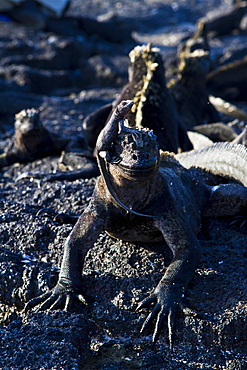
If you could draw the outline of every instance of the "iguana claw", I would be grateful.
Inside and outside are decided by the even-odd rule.
[[[142,309],[152,303],[155,303],[154,307],[145,320],[141,328],[140,332],[142,333],[152,321],[156,318],[155,328],[152,337],[152,341],[154,344],[157,340],[161,330],[163,322],[167,315],[168,337],[170,349],[173,347],[174,327],[175,316],[178,311],[182,311],[186,315],[193,316],[198,315],[192,310],[183,304],[183,299],[182,294],[178,290],[167,287],[165,290],[163,286],[158,286],[152,294],[139,303],[136,310]]]
[[[65,287],[62,283],[58,282],[58,284],[54,288],[47,292],[37,297],[32,299],[25,305],[24,312],[26,313],[33,308],[37,306],[36,312],[46,310],[54,310],[60,308],[66,311],[69,311],[75,299],[77,299],[85,304],[85,300],[82,299],[80,294],[78,294],[70,287]]]

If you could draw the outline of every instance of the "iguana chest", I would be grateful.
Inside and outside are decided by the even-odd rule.
[[[115,238],[133,242],[159,242],[163,240],[162,234],[154,225],[152,218],[147,218],[139,216],[134,216],[123,211],[123,213],[121,212],[117,213],[110,218],[107,227],[105,231],[111,236]]]
[[[164,174],[159,175],[155,188],[145,196],[145,192],[142,193],[141,188],[139,195],[136,191],[133,198],[129,198],[131,190],[128,191],[128,197],[124,197],[127,206],[138,212],[147,215],[156,217],[149,217],[139,216],[129,213],[113,202],[107,202],[108,214],[108,218],[105,231],[113,237],[128,241],[157,242],[164,240],[165,236],[161,232],[156,226],[156,219],[158,218],[172,230],[174,224],[173,220],[177,218],[182,218],[186,224],[190,227],[192,231],[196,233],[199,229],[201,218],[201,204],[189,185],[182,182],[180,178],[173,173],[171,180],[169,177],[169,170]],[[173,229],[172,232],[179,233],[179,230]]]

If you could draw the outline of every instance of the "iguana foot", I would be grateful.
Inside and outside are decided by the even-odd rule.
[[[37,217],[49,217],[50,219],[54,219],[54,218],[57,214],[57,213],[54,209],[48,208],[43,208],[39,210],[36,214]]]
[[[179,289],[172,287],[166,286],[159,284],[156,288],[152,294],[139,303],[137,310],[145,307],[154,302],[154,308],[149,314],[144,322],[140,331],[142,333],[152,321],[156,318],[155,328],[153,334],[152,341],[154,344],[157,340],[161,330],[164,319],[167,317],[168,331],[168,337],[170,349],[173,347],[174,329],[175,314],[179,311],[182,311],[185,315],[192,316],[197,316],[197,313],[189,308],[184,304],[184,295],[181,288]]]
[[[54,221],[59,223],[62,224],[71,224],[75,225],[79,218],[79,216],[71,215],[61,212],[54,217]]]
[[[49,291],[39,296],[32,299],[25,305],[24,312],[26,313],[36,306],[39,306],[34,310],[37,312],[44,310],[49,310],[62,309],[66,311],[69,311],[74,301],[78,300],[85,304],[86,302],[82,295],[76,292],[76,290],[72,287],[71,283],[63,279],[59,281],[55,287]]]
[[[77,215],[72,215],[62,212],[58,213],[52,209],[48,208],[43,208],[36,213],[36,216],[47,217],[48,217],[52,220],[61,224],[71,224],[75,225],[79,218],[79,216]]]

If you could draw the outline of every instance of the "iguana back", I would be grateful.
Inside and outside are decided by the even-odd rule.
[[[176,155],[176,158],[185,168],[196,167],[204,168],[211,171],[216,174],[227,176],[229,176],[241,182],[245,186],[247,186],[247,148],[240,144],[227,143],[217,143],[209,147],[180,154]]]

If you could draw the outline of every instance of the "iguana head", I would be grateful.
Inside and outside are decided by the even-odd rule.
[[[143,84],[143,80],[148,73],[149,70],[155,70],[159,67],[163,66],[162,57],[158,48],[153,48],[150,43],[149,45],[136,46],[129,54],[130,59],[130,63],[128,71],[129,75],[129,81],[134,81],[135,83],[142,82]]]
[[[32,108],[30,109],[25,109],[15,115],[15,129],[19,134],[24,135],[37,134],[42,131],[44,127],[43,126],[40,120],[40,114],[39,110]]]
[[[154,174],[157,170],[159,163],[159,149],[156,137],[151,130],[144,128],[128,127],[122,122],[120,126],[120,131],[109,149],[109,153],[108,162],[120,172],[122,176],[127,178],[144,177],[148,177]]]
[[[181,57],[180,62],[178,68],[179,73],[182,75],[191,75],[192,77],[197,76],[206,76],[209,70],[211,61],[210,62],[209,52],[205,51],[201,49],[198,49],[188,55]]]
[[[125,180],[137,180],[139,186],[139,183],[148,180],[153,177],[158,169],[159,163],[159,149],[156,137],[149,129],[130,127],[126,125],[124,119],[133,105],[133,101],[129,100],[123,100],[117,106],[113,112],[111,117],[101,132],[97,140],[96,147],[97,158],[100,171],[107,189],[113,198],[118,204],[122,208],[129,213],[140,216],[147,217],[155,217],[154,215],[150,215],[137,212],[123,203],[114,189],[114,181],[120,186],[126,186]]]

